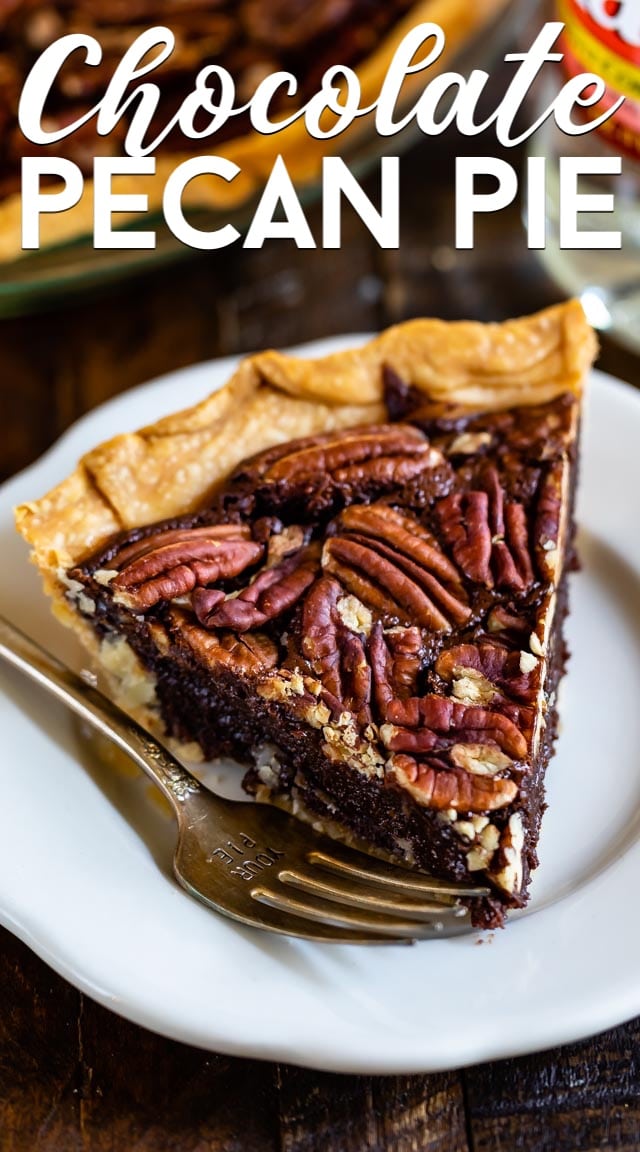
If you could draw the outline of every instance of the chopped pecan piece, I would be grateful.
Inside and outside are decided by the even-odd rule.
[[[445,770],[435,768],[427,762],[420,762],[408,755],[395,755],[389,762],[389,770],[399,785],[409,791],[419,804],[437,810],[455,809],[466,812],[487,812],[507,806],[515,799],[518,789],[512,780],[472,775],[460,768]]]
[[[268,540],[267,565],[274,565],[302,547],[309,541],[305,529],[298,525],[292,525],[285,527],[280,526],[280,530],[271,534]]]
[[[350,594],[346,594],[341,597],[336,606],[337,612],[346,629],[360,635],[369,636],[373,625],[373,617],[369,608],[356,597]]]
[[[124,549],[112,559],[113,566],[121,570],[112,582],[116,598],[134,611],[145,612],[162,601],[170,601],[189,593],[198,586],[202,587],[215,582],[237,576],[257,562],[263,554],[263,546],[249,539],[247,531],[233,526],[223,525],[203,528],[158,533]]]
[[[512,766],[512,761],[494,745],[488,744],[456,744],[449,751],[449,758],[454,765],[463,769],[473,775],[492,776],[505,771]]]
[[[520,812],[514,812],[510,817],[506,827],[503,831],[501,836],[497,855],[493,862],[490,874],[492,879],[496,884],[510,895],[520,892],[523,879],[523,864],[524,830],[522,818]]]

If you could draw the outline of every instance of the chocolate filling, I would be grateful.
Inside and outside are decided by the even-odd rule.
[[[473,923],[487,928],[502,925],[505,908],[525,905],[544,805],[543,781],[557,731],[556,691],[567,658],[561,627],[567,610],[567,573],[574,562],[572,518],[576,476],[575,400],[567,396],[542,406],[490,413],[433,405],[386,371],[389,414],[399,422],[313,437],[264,452],[237,468],[209,506],[192,515],[122,534],[69,573],[93,604],[88,618],[101,638],[124,637],[156,681],[157,702],[168,735],[199,743],[207,758],[228,754],[249,766],[243,783],[248,792],[278,797],[369,845],[441,877],[488,882],[494,894],[473,904]],[[557,601],[549,637],[542,636],[543,617],[552,591]],[[524,836],[521,851],[513,839],[519,826]]]

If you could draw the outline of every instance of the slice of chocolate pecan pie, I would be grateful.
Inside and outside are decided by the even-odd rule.
[[[566,657],[562,634],[573,555],[573,510],[581,386],[595,343],[578,305],[570,304],[521,321],[492,326],[417,321],[391,330],[365,347],[315,362],[266,353],[245,362],[227,387],[195,409],[90,452],[74,475],[41,502],[18,509],[19,528],[31,542],[60,611],[96,653],[121,701],[147,722],[207,756],[230,755],[248,765],[244,786],[262,800],[272,800],[340,835],[444,878],[484,878],[493,892],[473,910],[476,924],[498,926],[506,908],[525,904],[544,804],[543,778],[556,734],[556,694]]]

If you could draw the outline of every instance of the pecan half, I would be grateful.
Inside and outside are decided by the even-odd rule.
[[[263,553],[263,546],[249,539],[247,531],[233,526],[224,525],[195,529],[160,532],[124,549],[113,558],[112,565],[121,570],[111,583],[116,599],[135,611],[145,612],[162,601],[170,601],[191,592],[194,588],[237,576],[258,561]]]
[[[324,576],[315,581],[305,598],[302,614],[302,627],[301,650],[315,673],[330,693],[339,701],[342,696],[342,686],[340,676],[340,655],[338,647],[338,629],[337,604],[343,594],[343,589],[336,580]]]
[[[225,508],[238,503],[245,513],[256,506],[279,512],[288,507],[298,507],[302,500],[310,510],[344,506],[353,497],[397,490],[410,481],[416,481],[425,471],[436,472],[439,467],[447,467],[442,454],[433,448],[422,432],[409,425],[366,425],[289,442],[260,454],[242,465],[230,479],[220,498]]]
[[[170,620],[174,637],[179,644],[185,644],[206,664],[213,669],[222,667],[230,669],[241,674],[256,674],[272,669],[277,666],[278,652],[276,644],[269,638],[259,633],[254,633],[246,637],[240,637],[232,633],[211,633],[193,622],[182,612],[172,610]]]
[[[458,703],[449,698],[435,695],[427,695],[423,697],[412,697],[404,701],[394,700],[389,703],[387,710],[388,725],[396,730],[389,738],[396,740],[401,729],[429,729],[436,734],[455,737],[455,742],[480,743],[491,741],[514,759],[523,759],[527,753],[527,742],[524,735],[510,718],[498,712]]]
[[[420,630],[414,627],[404,628],[398,627],[390,630],[385,634],[381,621],[377,621],[372,629],[369,645],[369,654],[372,668],[374,697],[378,714],[384,722],[387,718],[389,706],[394,699],[406,699],[415,689],[422,661],[423,639]]]
[[[349,507],[340,514],[335,525],[336,535],[326,542],[322,562],[328,570],[335,573],[355,592],[354,583],[358,583],[360,597],[382,611],[387,618],[394,616],[408,621],[412,620],[435,631],[450,631],[452,622],[460,625],[469,619],[470,613],[458,571],[442,551],[433,536],[415,517],[401,513],[385,505],[375,504],[369,507],[360,505]],[[382,595],[375,593],[376,587],[382,591]]]
[[[207,618],[207,627],[229,628],[242,632],[263,626],[267,621],[274,619],[295,605],[315,579],[319,565],[319,545],[312,544],[297,551],[278,564],[262,571],[251,584],[236,596],[227,597]]]
[[[523,506],[517,503],[506,504],[504,512],[505,522],[505,539],[494,541],[492,557],[496,586],[500,588],[507,588],[517,592],[527,592],[535,579],[529,551],[527,514]]]
[[[337,581],[325,576],[315,581],[303,604],[301,650],[325,689],[324,697],[338,716],[342,711],[351,711],[364,726],[370,722],[371,670],[362,637],[344,626],[338,611],[338,606],[344,593]]]
[[[489,509],[489,500],[486,492],[473,491],[466,493],[455,492],[438,502],[435,509],[443,538],[451,548],[456,562],[464,574],[472,581],[492,588],[493,582],[490,567],[492,541],[488,515]]]
[[[268,481],[291,480],[297,477],[321,474],[335,474],[339,482],[341,469],[365,468],[382,459],[416,457],[426,465],[426,458],[433,456],[433,451],[423,434],[413,427],[404,425],[367,425],[336,433],[330,433],[316,437],[314,443],[298,447],[295,441],[288,445],[287,453],[267,469],[264,479]]]
[[[503,646],[486,641],[475,644],[457,645],[442,652],[436,661],[435,670],[446,682],[454,684],[454,694],[461,698],[460,693],[455,691],[455,683],[470,672],[478,674],[497,690],[516,700],[528,703],[534,702],[537,689],[537,672],[539,668],[538,661],[532,657],[531,667],[523,667],[522,651],[511,651]]]
[[[389,760],[388,768],[398,784],[409,792],[420,805],[437,810],[452,808],[466,812],[485,812],[505,807],[514,800],[518,790],[514,782],[507,779],[472,775],[460,768],[445,770],[435,768],[427,762],[420,762],[408,755],[396,755]]]
[[[531,587],[535,578],[530,554],[528,521],[526,509],[520,502],[505,502],[504,491],[495,467],[491,465],[484,468],[480,477],[482,489],[453,493],[437,503],[436,511],[443,537],[451,548],[455,560],[468,578],[487,587],[505,588],[517,593],[526,593]]]
[[[560,546],[560,526],[562,503],[562,490],[565,477],[566,465],[563,459],[550,467],[540,486],[536,511],[534,534],[536,557],[539,569],[545,579],[557,579],[559,572]]]
[[[345,569],[354,571],[367,582],[371,576],[380,590],[388,595],[386,615],[396,616],[438,631],[450,631],[450,623],[419,584],[422,571],[410,562],[400,562],[393,552],[380,546],[373,548],[366,541],[347,537],[338,536],[327,540],[323,553],[323,565],[343,577]],[[383,595],[374,606],[385,606]],[[365,587],[359,597],[366,602],[367,598]],[[337,561],[337,567],[331,564]]]
[[[231,540],[249,540],[253,537],[249,526],[234,524],[217,524],[203,527],[170,529],[153,532],[117,550],[110,561],[111,566],[121,571],[136,560],[154,549],[158,543],[165,545],[200,539]]]
[[[435,538],[416,517],[400,512],[386,505],[376,504],[370,506],[357,505],[345,509],[337,519],[338,533],[369,537],[374,543],[370,546],[381,547],[382,554],[387,555],[389,547],[397,557],[399,564],[409,565],[412,572],[417,568],[423,570],[420,579],[424,586],[441,604],[452,621],[459,624],[466,623],[470,615],[466,594],[462,586],[459,572],[443,552]]]

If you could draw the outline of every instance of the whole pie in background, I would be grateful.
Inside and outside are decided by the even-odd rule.
[[[46,108],[50,130],[80,118],[99,99],[127,47],[146,29],[160,25],[171,28],[177,41],[173,56],[148,77],[162,90],[161,113],[154,130],[159,133],[192,89],[198,71],[209,64],[222,64],[234,77],[239,101],[248,101],[262,79],[276,70],[290,70],[298,79],[300,105],[316,91],[326,67],[339,63],[356,68],[361,84],[363,105],[375,100],[396,48],[412,26],[429,20],[440,24],[447,35],[447,49],[429,72],[430,76],[449,64],[455,50],[505,8],[510,0],[386,0],[186,0],[70,0],[52,5],[44,0],[4,0],[0,5],[0,260],[20,257],[20,158],[43,150],[22,137],[16,116],[23,82],[39,54],[59,36],[79,32],[95,36],[103,48],[103,62],[95,68],[84,65],[81,52],[72,55],[62,70]],[[243,173],[231,183],[202,175],[186,188],[184,200],[198,207],[220,208],[250,199],[263,185],[278,154],[284,155],[291,176],[299,183],[311,183],[318,178],[322,156],[349,146],[355,137],[371,130],[365,118],[335,140],[313,141],[300,122],[268,138],[253,132],[247,118],[234,118],[229,126],[202,142],[200,151],[225,156],[239,165]],[[127,123],[126,116],[108,137],[97,136],[94,119],[51,148],[54,155],[73,160],[88,178],[81,203],[62,214],[46,214],[41,221],[41,246],[59,243],[92,231],[91,170],[95,155],[122,155]],[[161,143],[154,177],[115,177],[113,191],[147,193],[150,210],[160,209],[165,181],[176,165],[198,151],[198,143],[177,132]],[[408,78],[403,92],[407,99],[425,77]]]
[[[243,361],[228,384],[196,407],[105,443],[86,455],[71,476],[45,497],[17,509],[18,527],[30,544],[60,620],[74,628],[106,676],[110,691],[129,711],[191,755],[230,755],[246,765],[245,788],[338,835],[446,879],[484,879],[492,892],[472,909],[476,925],[499,926],[506,910],[526,903],[544,805],[544,776],[557,731],[557,691],[567,656],[562,633],[573,552],[573,518],[581,392],[595,352],[595,338],[576,302],[502,324],[416,320],[391,329],[366,345],[314,361],[267,351]]]

